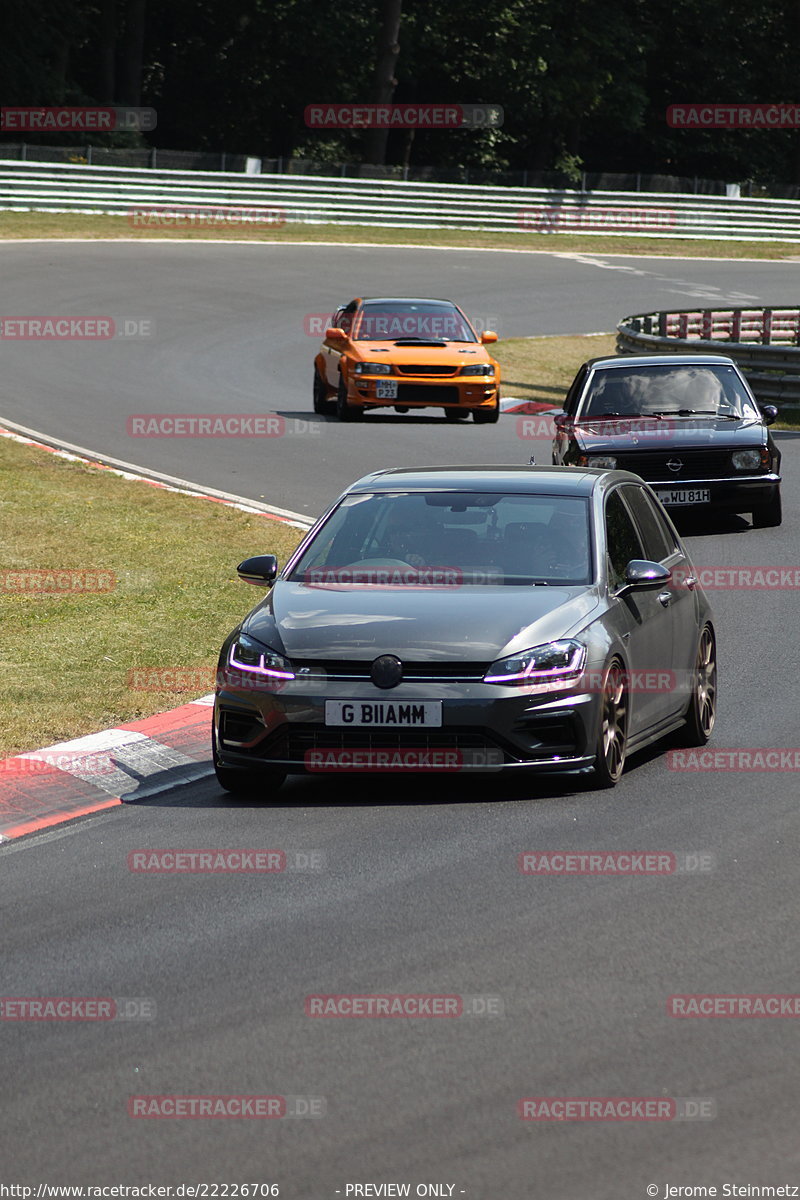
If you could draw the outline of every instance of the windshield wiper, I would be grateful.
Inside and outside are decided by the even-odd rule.
[[[685,408],[680,409],[666,410],[660,410],[656,413],[649,414],[655,416],[662,416],[677,415],[681,416],[700,415],[708,415],[716,417],[722,415],[715,410],[697,410]]]

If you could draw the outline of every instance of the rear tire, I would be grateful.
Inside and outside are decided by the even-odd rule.
[[[334,413],[336,404],[328,399],[326,386],[320,377],[316,367],[314,371],[313,396],[313,406],[314,412],[320,415],[330,415]]]
[[[705,626],[701,634],[695,664],[692,686],[692,694],[686,714],[686,725],[679,733],[678,738],[681,745],[688,747],[704,746],[708,741],[713,730],[716,716],[717,683],[716,647],[713,629],[709,626]]]
[[[782,520],[782,507],[780,491],[772,501],[753,510],[752,515],[752,520],[753,528],[769,528],[781,526]]]
[[[444,411],[446,419],[452,422],[465,420],[470,416],[468,412],[462,410],[451,408],[445,408]]]
[[[600,718],[594,765],[594,783],[597,788],[611,788],[617,784],[623,773],[626,757],[629,704],[625,670],[620,660],[614,660],[608,667],[603,682]]]

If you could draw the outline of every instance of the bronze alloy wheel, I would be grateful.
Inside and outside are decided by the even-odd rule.
[[[623,772],[626,757],[628,720],[628,696],[624,669],[620,661],[613,661],[609,668],[604,681],[601,705],[600,729],[594,770],[597,783],[602,787],[612,787],[618,782]]]
[[[715,639],[713,629],[707,625],[703,628],[698,646],[692,685],[692,692],[686,716],[686,724],[681,741],[688,746],[701,746],[706,744],[709,739],[715,723],[717,695],[717,671]]]

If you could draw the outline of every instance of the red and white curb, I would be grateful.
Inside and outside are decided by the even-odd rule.
[[[48,452],[69,461],[77,461],[90,468],[109,471],[126,480],[146,483],[164,490],[193,496],[225,505],[249,513],[259,514],[306,531],[312,526],[313,520],[299,513],[254,501],[229,493],[201,486],[195,483],[110,457],[27,428],[4,418],[0,418],[0,436]]]
[[[179,785],[209,777],[213,772],[210,749],[211,720],[209,716],[214,697],[209,695],[164,713],[0,761],[0,843],[123,803],[141,801]]]
[[[172,710],[147,718],[0,761],[0,843],[123,803],[144,799],[179,785],[210,776],[213,771],[210,754],[210,709],[214,696],[205,696]],[[305,515],[266,505],[104,456],[5,420],[0,425],[0,436],[100,470],[108,470],[126,480],[141,482],[169,491],[187,494],[276,520],[307,532],[314,522]]]

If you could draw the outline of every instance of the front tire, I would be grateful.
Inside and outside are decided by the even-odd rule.
[[[710,626],[705,626],[701,634],[695,664],[692,686],[692,693],[686,715],[686,725],[679,735],[680,743],[687,747],[703,746],[708,742],[714,727],[716,717],[717,679],[716,649],[714,633]]]
[[[600,718],[594,765],[594,780],[596,788],[610,788],[617,784],[624,770],[627,748],[629,701],[625,670],[620,660],[614,660],[609,666],[603,681]]]
[[[773,500],[753,510],[752,519],[753,528],[769,528],[781,526],[782,521],[782,506],[780,492],[778,492]]]
[[[490,424],[497,423],[500,414],[499,401],[498,399],[491,409],[475,409],[473,412],[473,421],[477,424]]]
[[[342,422],[350,422],[358,420],[362,415],[360,409],[349,405],[347,401],[347,392],[348,390],[343,377],[340,376],[336,402],[335,406],[338,419]]]
[[[286,777],[286,773],[272,767],[259,771],[241,770],[224,766],[219,762],[216,743],[216,734],[212,731],[212,757],[215,774],[219,784],[227,793],[240,797],[253,800],[270,800],[272,796],[282,785]]]
[[[335,410],[335,403],[331,401],[327,398],[327,389],[316,368],[315,367],[314,372],[313,395],[313,408],[314,412],[320,415],[331,415]]]

